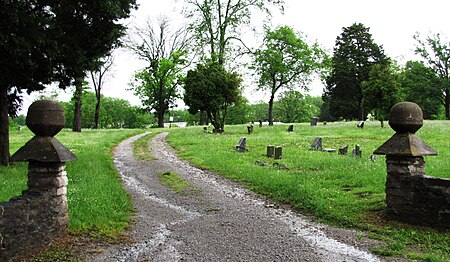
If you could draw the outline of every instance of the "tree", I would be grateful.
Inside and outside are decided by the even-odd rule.
[[[440,34],[436,34],[428,37],[424,40],[420,40],[420,35],[417,33],[413,38],[418,42],[418,46],[416,46],[415,53],[420,55],[435,71],[435,72],[441,80],[442,82],[438,97],[439,101],[444,105],[445,111],[445,116],[447,120],[450,120],[450,43],[446,40],[441,39]]]
[[[189,27],[194,36],[198,48],[206,58],[220,65],[224,65],[226,61],[226,54],[231,51],[230,43],[233,41],[237,42],[242,48],[248,49],[245,45],[240,36],[240,31],[241,27],[250,25],[250,19],[253,10],[263,10],[270,15],[268,5],[272,4],[283,9],[284,0],[185,0],[189,8],[185,13],[187,18],[191,20]]]
[[[324,107],[335,118],[356,119],[365,120],[365,111],[363,105],[362,82],[368,80],[371,69],[374,64],[386,64],[388,60],[384,53],[382,46],[377,45],[373,40],[368,28],[358,22],[349,27],[343,28],[342,34],[337,37],[331,64],[332,68],[330,75],[326,78],[326,87],[323,97],[324,102],[327,103]]]
[[[391,63],[386,64],[375,64],[370,71],[368,80],[362,82],[363,106],[369,111],[373,111],[375,114],[375,118],[381,122],[381,127],[384,127],[383,121],[388,119],[390,110],[394,105],[402,100],[401,86],[399,79],[399,74]]]
[[[413,102],[417,104],[421,107],[425,119],[435,119],[439,114],[440,108],[443,108],[440,98],[442,95],[442,82],[433,69],[427,66],[421,61],[407,61],[404,67],[400,73],[400,82],[405,95],[405,100]]]
[[[16,0],[18,1],[3,1],[0,5],[0,47],[2,51],[0,61],[0,124],[1,128],[0,139],[0,147],[1,165],[9,165],[9,154],[8,113],[12,116],[16,113],[21,103],[20,95],[23,90],[30,92],[44,89],[46,84],[56,81],[64,88],[83,75],[81,72],[91,67],[93,61],[103,56],[111,50],[124,30],[124,26],[116,22],[120,19],[127,17],[131,8],[135,6],[135,0],[97,1],[82,0],[76,1],[67,0],[57,1],[31,0],[33,1]]]
[[[227,111],[228,107],[238,102],[240,98],[241,91],[240,86],[242,81],[238,74],[226,71],[223,66],[216,63],[211,62],[206,64],[198,64],[195,70],[190,70],[187,75],[184,87],[185,91],[184,96],[184,102],[189,108],[189,113],[195,114],[200,110],[205,111],[214,127],[216,132],[223,132],[225,119],[227,115]]]
[[[294,88],[297,84],[305,88],[305,84],[310,80],[311,74],[325,68],[326,55],[320,48],[317,43],[310,46],[304,41],[300,35],[295,33],[292,28],[285,26],[281,26],[274,30],[266,29],[266,34],[264,42],[264,47],[255,53],[255,68],[259,76],[259,81],[258,86],[260,90],[268,90],[271,95],[269,102],[269,125],[273,125],[273,105],[276,93],[283,88]]]
[[[186,57],[189,41],[185,29],[180,29],[172,33],[170,30],[169,20],[163,17],[159,19],[158,28],[156,31],[149,20],[145,28],[135,28],[135,34],[139,39],[132,39],[128,47],[141,59],[149,63],[149,65],[135,74],[135,79],[132,86],[136,95],[138,96],[149,111],[153,111],[158,120],[158,127],[164,127],[164,116],[170,105],[174,103],[174,99],[178,97],[178,88],[183,78],[183,72],[188,64]]]
[[[112,66],[114,62],[114,58],[111,54],[100,61],[99,66],[95,69],[90,71],[91,80],[93,84],[94,89],[97,101],[96,102],[93,130],[98,128],[100,114],[101,100],[102,96],[101,95],[101,91],[103,86],[105,74],[109,71]]]
[[[298,91],[292,90],[287,90],[279,95],[278,101],[275,107],[275,111],[277,114],[279,120],[286,123],[303,122],[307,119],[309,119],[308,106],[304,98],[303,94]]]

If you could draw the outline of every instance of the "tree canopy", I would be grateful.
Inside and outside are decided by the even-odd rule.
[[[201,110],[206,112],[215,129],[220,132],[224,130],[224,122],[227,115],[227,111],[228,107],[238,102],[241,95],[241,84],[242,80],[238,74],[226,71],[223,66],[213,62],[210,62],[205,64],[198,64],[196,69],[189,71],[186,78],[184,87],[185,91],[184,96],[184,102],[189,108],[189,113],[194,114]]]
[[[241,38],[242,27],[250,26],[251,15],[253,10],[262,10],[270,14],[268,6],[273,4],[283,9],[284,0],[184,0],[188,5],[185,14],[190,21],[189,28],[193,35],[196,41],[197,47],[203,57],[221,65],[225,64],[227,57],[227,53],[229,54],[233,48],[243,47],[247,49]],[[237,44],[230,46],[233,41]]]
[[[332,69],[330,74],[326,80],[326,88],[322,98],[326,104],[324,105],[335,119],[341,117],[347,119],[365,119],[365,112],[363,105],[362,82],[368,80],[370,72],[374,64],[386,64],[388,59],[384,53],[383,48],[375,43],[369,31],[369,28],[360,23],[356,23],[348,27],[344,27],[341,35],[337,37],[332,59]]]
[[[414,37],[418,43],[415,52],[423,57],[429,65],[434,70],[437,75],[441,80],[440,90],[438,92],[437,96],[439,101],[441,102],[445,109],[445,116],[447,120],[450,120],[450,46],[448,41],[443,39],[440,34],[436,34],[428,37],[424,40],[420,39],[420,35],[416,34]]]
[[[142,28],[135,28],[135,31],[128,46],[140,59],[148,63],[147,67],[137,72],[132,86],[136,95],[140,98],[143,104],[149,112],[153,111],[158,120],[158,127],[164,127],[164,117],[165,113],[174,102],[175,99],[179,97],[178,89],[184,77],[184,69],[189,64],[186,57],[189,41],[185,30],[181,29],[171,32],[170,24],[168,19],[163,17],[158,22],[157,29],[148,20],[146,26]]]
[[[4,166],[9,164],[8,110],[12,116],[20,104],[20,94],[23,89],[29,92],[44,89],[46,84],[57,81],[64,87],[75,82],[79,78],[84,77],[85,71],[94,67],[97,60],[106,54],[115,46],[119,44],[118,38],[123,34],[125,27],[118,22],[120,19],[128,17],[132,8],[136,7],[135,0],[94,1],[86,0],[73,1],[69,0],[55,1],[33,0],[29,1],[19,0],[15,1],[3,1],[0,5],[0,47],[2,51],[0,62],[0,123],[2,128],[0,136],[0,148],[1,162]]]
[[[413,102],[417,104],[421,107],[425,119],[435,119],[439,117],[440,109],[444,107],[441,99],[442,95],[442,81],[433,69],[427,66],[422,61],[407,61],[400,74],[399,79],[403,90],[405,94],[405,100]]]
[[[274,30],[266,29],[266,34],[263,47],[255,53],[255,68],[259,77],[258,86],[260,90],[266,90],[270,92],[271,96],[269,102],[269,125],[273,125],[273,103],[275,98],[275,94],[282,88],[291,88],[300,87],[307,90],[307,83],[311,80],[312,74],[326,68],[327,57],[324,51],[319,47],[317,43],[310,45],[303,40],[300,34],[295,33],[293,29],[287,26],[280,26]]]
[[[383,121],[388,119],[390,110],[394,105],[402,100],[403,96],[399,79],[399,73],[391,62],[386,64],[375,64],[372,68],[369,74],[369,78],[365,81],[362,82],[363,105],[368,112],[373,111],[377,120],[381,121],[381,127],[383,127]]]

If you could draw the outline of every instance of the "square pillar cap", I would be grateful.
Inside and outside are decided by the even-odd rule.
[[[407,132],[405,133],[396,133],[382,145],[374,151],[374,154],[384,155],[391,156],[403,156],[407,157],[410,156],[414,157],[419,156],[434,156],[439,154],[428,145],[419,137],[413,133]]]

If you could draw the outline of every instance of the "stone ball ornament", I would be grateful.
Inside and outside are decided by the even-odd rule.
[[[64,110],[62,106],[57,102],[49,100],[41,100],[33,103],[29,107],[26,119],[26,124],[33,133],[38,136],[54,136],[64,128],[65,122]]]
[[[421,108],[417,104],[410,102],[400,102],[393,106],[390,111],[389,118],[389,124],[393,130],[394,130],[398,133],[408,133],[406,132],[414,133],[418,130],[423,126],[423,114]]]

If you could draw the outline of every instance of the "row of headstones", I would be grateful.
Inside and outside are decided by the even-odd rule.
[[[267,156],[276,159],[282,159],[282,146],[267,145]],[[337,151],[335,149],[327,148],[322,148],[322,137],[316,137],[311,145],[311,149],[317,151],[329,152],[332,153]],[[242,137],[237,144],[235,150],[239,152],[247,152],[248,150],[246,147],[246,138]],[[362,157],[362,150],[361,152],[360,147],[357,143],[352,151],[351,157]],[[339,149],[339,155],[347,155],[349,146],[345,145]]]
[[[311,145],[311,149],[316,151],[320,151],[333,153],[337,151],[336,150],[331,148],[323,148],[322,145],[322,137],[316,137],[312,144]],[[360,150],[360,146],[357,144],[356,144],[354,150],[353,148],[351,156],[354,157],[362,157],[362,151]],[[338,149],[339,156],[340,155],[347,155],[349,146],[347,145],[346,145]]]

